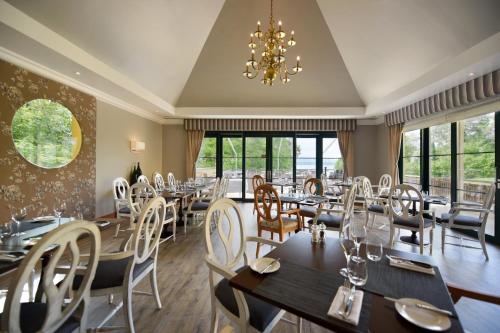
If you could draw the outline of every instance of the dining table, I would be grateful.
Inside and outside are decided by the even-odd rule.
[[[380,261],[367,263],[368,276],[367,283],[362,287],[357,287],[364,292],[359,321],[357,326],[332,317],[327,314],[338,288],[343,285],[344,279],[338,271],[346,265],[346,258],[338,239],[327,237],[324,243],[312,243],[310,234],[306,232],[299,232],[267,254],[266,257],[280,258],[280,267],[278,271],[268,274],[260,274],[254,271],[248,266],[238,271],[237,275],[230,279],[229,284],[234,288],[323,327],[338,332],[426,332],[423,329],[405,320],[395,309],[394,303],[386,299],[385,296],[398,299],[406,297],[415,298],[428,302],[438,307],[452,312],[451,326],[446,332],[464,332],[458,317],[451,298],[439,270],[433,258],[384,248],[384,253],[433,265],[435,276],[390,266],[384,255]],[[366,249],[362,246],[361,253]]]
[[[43,219],[26,219],[20,222],[19,229],[20,235],[14,236],[3,235],[0,244],[0,251],[11,253],[18,253],[23,255],[19,260],[11,261],[4,261],[0,260],[0,277],[5,275],[16,269],[22,262],[22,258],[37,241],[46,234],[62,225],[75,221],[73,217],[47,217]],[[40,301],[43,295],[42,283],[43,284],[44,269],[48,263],[53,252],[57,248],[47,249],[41,259],[41,272],[35,299],[36,301]],[[128,219],[107,218],[89,221],[96,223],[100,231],[103,231],[111,228],[115,228],[118,223],[128,223]],[[82,240],[87,236],[83,236]]]
[[[280,193],[283,194],[284,192],[284,188],[287,187],[291,187],[295,190],[297,186],[301,184],[302,183],[297,182],[283,181],[275,181],[273,182],[267,182],[267,184],[280,188]]]

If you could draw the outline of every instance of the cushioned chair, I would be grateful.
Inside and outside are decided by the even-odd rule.
[[[353,185],[347,193],[346,198],[343,203],[337,202],[331,202],[327,204],[330,205],[330,208],[318,208],[315,216],[312,223],[319,224],[323,223],[327,228],[327,230],[338,231],[340,235],[348,227],[353,211],[355,198],[357,191],[357,184],[353,184]]]
[[[142,207],[140,215],[134,229],[129,231],[121,245],[119,252],[109,253],[101,253],[93,282],[90,289],[91,297],[109,296],[111,301],[113,294],[121,294],[122,298],[121,302],[113,306],[111,312],[97,325],[96,329],[108,330],[113,329],[120,329],[120,327],[103,327],[122,307],[124,312],[125,324],[125,329],[129,332],[135,332],[132,309],[132,293],[149,295],[154,297],[157,308],[161,308],[161,304],[156,275],[157,265],[158,247],[164,223],[167,206],[174,206],[173,202],[167,204],[163,197],[155,197],[150,200]],[[141,292],[133,290],[142,280],[149,276],[152,293]],[[76,278],[72,288],[79,288],[81,280]],[[68,269],[60,268],[59,271],[65,271]]]
[[[324,194],[324,190],[323,185],[321,179],[315,178],[308,178],[304,184],[303,190],[304,194],[309,195],[314,195],[321,196]],[[313,206],[302,205],[299,211],[302,218],[306,217],[310,218],[314,218],[316,214],[317,208],[321,207],[321,205]]]
[[[131,218],[131,211],[128,200],[128,192],[130,188],[128,181],[124,177],[119,177],[113,180],[113,193],[115,205],[115,210],[117,218]],[[120,224],[117,224],[116,232],[115,233],[115,238],[118,234],[120,229]]]
[[[424,203],[422,195],[415,187],[404,184],[393,187],[388,197],[390,222],[390,246],[393,247],[394,243],[394,235],[395,229],[398,229],[398,235],[400,229],[403,229],[418,232],[420,233],[419,242],[420,254],[423,254],[424,242],[424,231],[429,229],[430,237],[430,253],[432,256],[433,238],[433,231],[435,227],[436,220],[434,212],[423,211]],[[416,198],[419,209],[415,216],[411,214],[413,202],[408,198]],[[424,218],[424,213],[432,213],[432,220],[430,219]]]
[[[259,175],[254,175],[252,178],[252,189],[254,192],[255,194],[255,189],[259,186],[265,184],[265,181],[263,177]],[[254,216],[256,211],[256,210],[254,205],[253,212]]]
[[[371,227],[373,227],[376,216],[380,216],[388,218],[389,214],[387,203],[387,198],[382,198],[375,195],[373,191],[373,187],[368,177],[363,177],[362,183],[361,183],[363,195],[365,201],[364,205],[366,210],[366,224],[367,226],[371,216]]]
[[[210,206],[205,219],[205,237],[207,253],[206,262],[209,268],[209,279],[212,311],[210,333],[218,332],[218,322],[220,314],[223,314],[243,332],[253,331],[264,332],[270,332],[283,315],[285,311],[231,287],[228,281],[249,264],[246,252],[247,242],[255,242],[269,245],[274,247],[280,244],[276,242],[258,237],[250,237],[245,235],[245,226],[242,213],[237,203],[229,199],[223,198],[216,201]],[[222,244],[225,250],[226,256],[221,258],[214,249],[214,242]],[[218,231],[212,234],[211,226],[213,222]],[[301,319],[297,318],[298,331],[300,332]],[[244,266],[237,270],[243,260]],[[230,228],[226,228],[224,224],[229,224]],[[213,235],[217,235],[218,239],[215,240]],[[270,185],[260,185],[272,187]]]
[[[279,236],[279,240],[283,242],[284,234],[294,232],[302,228],[302,220],[298,209],[282,211],[282,205],[277,191],[269,184],[264,184],[257,187],[254,193],[254,208],[257,212],[257,226],[258,236],[262,237],[262,231],[271,231],[271,239],[273,239],[275,231]],[[258,257],[260,249],[260,245],[258,242],[256,252],[256,256]]]
[[[86,319],[89,300],[89,292],[96,270],[99,258],[100,244],[100,234],[97,226],[93,223],[82,221],[75,221],[63,225],[46,234],[29,252],[11,278],[3,313],[1,314],[0,325],[2,332],[74,332],[77,328],[81,332],[86,332]],[[43,284],[43,294],[45,302],[37,302],[21,303],[23,288],[29,279],[32,271],[42,258],[55,244],[56,248],[44,269]],[[65,274],[63,280],[57,285],[53,284],[56,264],[63,255],[71,260],[69,273]],[[88,264],[84,267],[79,267],[80,252],[78,239],[83,236],[88,236],[86,240],[89,249]],[[77,277],[81,281],[75,291],[70,290]],[[71,296],[66,303],[64,298],[67,293]]]
[[[159,193],[161,193],[165,188],[165,183],[162,175],[158,172],[154,172],[153,175],[153,179],[155,190]]]
[[[441,216],[442,235],[442,252],[444,253],[445,244],[460,246],[461,244],[445,243],[445,236],[460,238],[458,236],[446,235],[446,228],[460,229],[465,230],[472,230],[477,232],[480,244],[486,259],[489,260],[486,247],[485,234],[485,230],[489,214],[493,205],[496,188],[496,186],[493,182],[489,187],[487,192],[484,197],[483,203],[453,203],[450,212]]]
[[[184,230],[184,234],[187,234],[187,227],[188,217],[191,216],[194,220],[205,215],[211,203],[220,198],[224,194],[223,190],[224,182],[217,179],[216,183],[215,183],[211,192],[212,196],[205,196],[192,198],[189,204],[183,211]]]

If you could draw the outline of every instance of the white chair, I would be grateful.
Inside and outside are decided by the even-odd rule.
[[[207,253],[206,262],[209,268],[209,279],[211,299],[211,324],[210,333],[218,332],[218,322],[220,313],[224,314],[228,319],[238,327],[241,332],[255,331],[262,332],[270,332],[282,317],[285,311],[233,288],[229,285],[229,280],[237,274],[238,268],[242,260],[244,265],[248,265],[248,257],[246,253],[247,245],[250,241],[269,245],[275,247],[280,243],[258,237],[245,236],[245,224],[243,220],[243,215],[237,203],[230,199],[224,198],[213,203],[206,214],[205,223],[205,237]],[[211,224],[214,216],[216,217],[214,222],[218,232],[214,234],[218,239],[212,240]],[[214,250],[214,244],[220,244],[224,247],[226,256],[220,258],[221,251]],[[300,332],[301,319],[297,318],[298,332]]]
[[[86,320],[89,301],[89,291],[96,272],[101,243],[100,232],[94,223],[82,221],[75,221],[61,226],[49,232],[31,249],[11,278],[5,303],[0,326],[2,332],[74,332],[77,328],[81,332],[86,332]],[[44,268],[43,293],[45,302],[35,302],[21,303],[21,299],[24,285],[28,282],[32,271],[46,253],[55,247],[48,263]],[[69,270],[60,283],[54,283],[54,275],[56,266],[63,255],[71,261]],[[89,251],[88,265],[84,267],[79,267],[80,258],[79,237],[87,235],[86,247]],[[72,292],[71,287],[77,278],[80,282],[79,287]],[[71,295],[70,299],[65,302],[65,298],[67,294]]]
[[[193,197],[189,203],[188,207],[184,208],[183,213],[184,230],[184,234],[187,234],[187,226],[188,216],[192,216],[195,220],[201,216],[205,216],[206,213],[210,205],[218,199],[221,198],[221,194],[224,186],[223,181],[216,181],[212,190],[212,197]]]
[[[435,213],[432,211],[432,220],[430,219],[424,218],[424,213],[431,213],[423,210],[424,204],[422,195],[419,190],[412,186],[404,184],[400,184],[392,188],[391,192],[388,197],[390,222],[390,246],[393,247],[395,229],[398,229],[398,235],[400,229],[402,229],[419,232],[419,240],[420,254],[423,254],[424,242],[424,231],[429,229],[430,235],[430,253],[432,256],[433,236],[433,232],[436,222]],[[413,212],[417,215],[411,215],[413,202],[409,198],[416,198],[419,205],[418,212]]]
[[[387,174],[383,174],[380,178],[379,180],[379,184],[377,185],[372,185],[373,189],[377,189],[376,193],[374,193],[375,197],[387,197],[389,194],[392,184],[392,179],[391,175]]]
[[[131,215],[131,211],[128,200],[128,193],[130,189],[129,183],[124,177],[119,177],[113,180],[113,187],[112,191],[114,196],[115,208],[117,218],[129,218],[130,220]],[[117,224],[115,235],[116,238],[120,230],[120,224]]]
[[[155,172],[153,175],[153,179],[155,190],[158,192],[162,192],[165,188],[165,183],[163,177],[159,172]]]
[[[173,187],[175,186],[176,181],[174,176],[173,173],[169,172],[167,176],[167,182],[168,186],[172,188]]]
[[[328,183],[328,178],[326,174],[322,172],[321,177],[321,182],[323,187],[324,195],[330,197],[334,197],[335,200],[339,200],[341,195],[343,194],[341,188],[337,185]]]
[[[441,235],[442,243],[442,251],[444,254],[445,242],[445,236],[459,238],[461,237],[450,235],[446,235],[446,228],[460,229],[465,230],[472,230],[477,232],[479,241],[487,261],[489,257],[487,253],[485,237],[485,230],[489,213],[492,212],[491,208],[493,204],[496,188],[495,182],[489,186],[488,191],[485,196],[482,204],[480,203],[458,203],[460,202],[453,203],[449,213],[441,215],[441,223],[442,231]],[[462,244],[446,243],[450,245],[463,246]]]
[[[368,177],[364,177],[362,181],[362,186],[363,194],[365,201],[366,216],[366,220],[365,225],[368,225],[371,216],[371,227],[373,227],[376,216],[382,216],[388,218],[389,212],[387,205],[387,198],[378,197],[374,194],[372,185]],[[386,193],[387,196],[390,193]]]
[[[142,212],[134,230],[125,237],[119,252],[107,253],[101,253],[93,282],[90,289],[91,297],[109,296],[111,300],[113,294],[121,294],[122,300],[119,304],[114,304],[109,314],[92,330],[103,331],[121,329],[124,327],[115,327],[103,326],[122,308],[125,321],[125,329],[129,332],[135,332],[132,308],[132,295],[136,294],[153,296],[158,310],[162,307],[157,281],[157,265],[158,249],[167,207],[165,199],[161,197],[151,198],[142,208]],[[150,282],[152,293],[133,290],[137,285],[148,276]],[[75,280],[74,289],[80,284]]]
[[[138,184],[139,183],[149,184],[149,179],[144,175],[140,175],[137,180]]]
[[[347,194],[345,199],[342,203],[340,202],[330,202],[324,205],[329,205],[331,208],[326,208],[324,207],[318,208],[313,220],[313,224],[319,224],[323,223],[327,228],[327,230],[338,231],[340,235],[348,227],[351,218],[353,214],[355,198],[357,193],[357,184],[353,184]]]

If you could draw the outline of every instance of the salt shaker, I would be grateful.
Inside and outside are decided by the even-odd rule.
[[[319,227],[319,239],[320,243],[324,243],[325,242],[326,234],[326,225],[322,222]]]
[[[317,243],[319,240],[319,229],[317,225],[318,224],[313,223],[310,228],[311,228],[312,237],[311,240],[313,243]]]

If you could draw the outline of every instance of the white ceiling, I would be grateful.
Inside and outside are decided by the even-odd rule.
[[[0,0],[0,57],[74,86],[127,110],[160,121],[165,117],[356,117],[360,118],[377,116],[454,84],[468,80],[471,70],[477,75],[500,68],[500,1],[496,0],[275,0],[275,16],[284,21],[285,29],[295,29],[298,44],[293,55],[301,54],[305,71],[293,78],[288,86],[264,87],[256,80],[247,80],[241,75],[248,53],[246,42],[257,21],[267,22],[269,0],[153,0],[145,1],[123,0]]]

